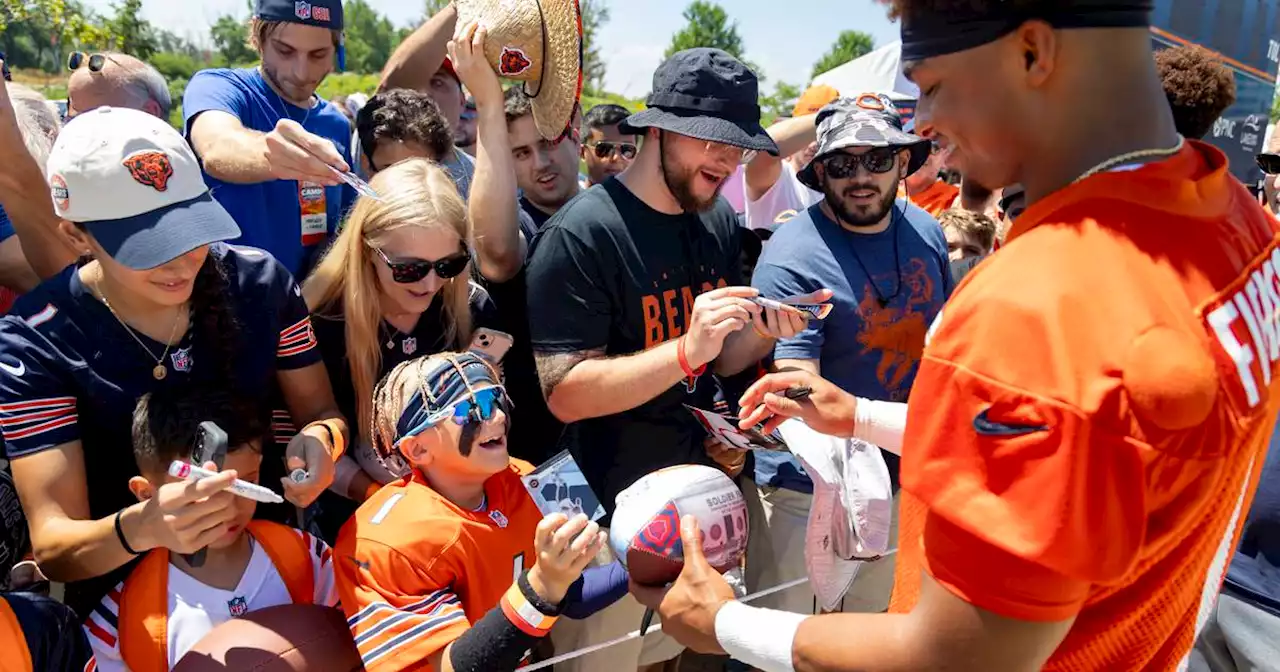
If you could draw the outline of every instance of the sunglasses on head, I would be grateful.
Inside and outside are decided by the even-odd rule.
[[[638,150],[637,145],[633,143],[602,141],[585,145],[592,150],[597,158],[604,159],[614,155],[616,151],[624,160],[633,160],[637,154]]]
[[[1261,153],[1256,156],[1256,162],[1258,166],[1263,172],[1271,175],[1280,174],[1280,154],[1270,153]]]
[[[88,54],[78,51],[74,51],[69,54],[67,65],[68,70],[74,71],[79,69],[87,64],[90,71],[95,73],[101,72],[105,65],[107,58],[105,55],[100,53]]]
[[[855,175],[859,164],[865,167],[870,173],[877,174],[887,173],[896,166],[897,151],[892,149],[875,149],[859,155],[843,153],[838,153],[823,159],[823,165],[828,177],[836,179],[846,179]]]
[[[380,248],[372,247],[378,255],[391,270],[393,279],[396,283],[405,284],[410,284],[418,282],[425,278],[434,270],[441,279],[446,280],[453,278],[464,272],[471,260],[471,256],[465,248],[459,253],[435,261],[419,260],[392,260]]]

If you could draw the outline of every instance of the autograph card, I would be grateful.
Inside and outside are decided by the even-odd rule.
[[[563,513],[570,517],[584,512],[592,522],[604,517],[605,511],[569,451],[565,449],[522,479],[530,495],[544,515]]]
[[[759,450],[788,451],[789,448],[778,432],[767,435],[755,428],[746,431],[738,429],[738,418],[708,411],[685,405],[709,434],[728,447],[738,450]]]
[[[382,200],[377,192],[365,181],[353,173],[342,171],[330,166],[330,170],[342,181],[355,189],[359,195],[378,201]]]

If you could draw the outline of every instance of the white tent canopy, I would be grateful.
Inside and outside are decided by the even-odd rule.
[[[841,96],[854,96],[864,92],[888,93],[893,100],[916,100],[919,95],[918,87],[901,75],[901,41],[895,41],[825,73],[814,79],[812,85],[828,85],[840,92]]]

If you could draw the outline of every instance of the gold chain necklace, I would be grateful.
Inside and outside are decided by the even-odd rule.
[[[153,378],[158,381],[163,380],[167,375],[167,368],[164,361],[172,347],[172,343],[182,311],[179,309],[175,314],[170,334],[166,342],[164,351],[160,357],[156,358],[156,364],[152,370]],[[104,304],[119,323],[150,357],[155,357],[154,353],[125,321],[119,316],[110,303],[100,283],[97,288]]]
[[[1180,135],[1178,142],[1173,148],[1158,148],[1139,150],[1112,157],[1102,162],[1080,175],[1074,182],[1079,182],[1095,174],[1109,170],[1138,159],[1159,157],[1163,158],[1175,155],[1183,149],[1184,141]]]

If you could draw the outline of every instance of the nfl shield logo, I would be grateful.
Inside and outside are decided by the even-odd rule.
[[[170,355],[172,364],[175,371],[182,372],[190,372],[192,365],[192,358],[190,352],[190,347],[186,347],[177,350]]]
[[[295,15],[302,20],[310,20],[312,15],[312,8],[309,2],[299,0],[295,2]]]
[[[506,528],[510,522],[501,511],[495,509],[490,512],[490,518],[501,528]]]
[[[227,602],[230,614],[233,617],[238,617],[242,616],[248,612],[247,602],[244,597],[236,597]]]
[[[417,349],[417,344],[416,337],[408,337],[402,340],[402,352],[406,355],[413,355]]]

